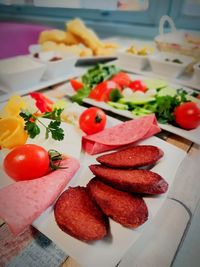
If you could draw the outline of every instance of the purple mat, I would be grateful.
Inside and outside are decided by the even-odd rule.
[[[28,24],[17,23],[5,22],[0,22],[0,59],[21,55],[28,54],[28,49],[29,45],[34,44],[38,42],[39,33],[44,30],[49,29],[47,26]]]

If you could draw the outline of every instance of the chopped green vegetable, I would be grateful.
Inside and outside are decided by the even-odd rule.
[[[120,91],[118,90],[120,89],[114,89],[110,92],[109,99],[110,97],[110,101],[117,102],[121,97],[122,99],[122,95]]]
[[[81,78],[82,81],[84,85],[91,89],[96,85],[99,84],[99,83],[109,79],[110,78],[120,70],[114,65],[110,65],[98,64],[97,65],[89,69]]]
[[[145,108],[139,107],[135,107],[134,111],[133,109],[132,111],[133,115],[138,116],[147,115],[153,113],[153,112]]]
[[[82,104],[83,99],[89,96],[90,91],[91,91],[88,87],[84,86],[81,90],[80,88],[75,95],[71,96],[71,100],[74,102],[77,102],[78,104]]]

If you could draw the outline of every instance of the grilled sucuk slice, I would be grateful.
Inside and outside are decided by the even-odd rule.
[[[71,187],[64,192],[62,194],[57,201],[55,205],[54,212],[56,221],[58,225],[63,231],[72,236],[80,240],[85,241],[93,241],[101,239],[107,234],[108,226],[108,219],[96,205],[92,201],[85,187],[78,186],[73,188]]]
[[[114,169],[101,165],[94,164],[89,167],[92,172],[96,176],[102,181],[118,189],[130,192],[150,194],[161,194],[166,192],[168,188],[168,183],[158,174],[154,172],[148,170],[144,170],[128,169],[130,170],[122,169]]]
[[[87,188],[93,200],[97,203],[104,213],[115,221],[126,227],[133,228],[139,227],[141,225],[148,219],[148,210],[146,205],[144,201],[141,197],[137,196],[133,196],[133,195],[113,188],[105,184],[96,178],[94,178],[88,183]]]
[[[162,150],[155,146],[149,145],[137,145],[139,146],[135,146],[127,148],[114,152],[97,157],[97,161],[107,166],[117,168],[133,168],[155,164],[163,155],[164,154]]]

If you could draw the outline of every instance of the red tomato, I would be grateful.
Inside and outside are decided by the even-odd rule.
[[[186,102],[177,107],[176,108],[174,112],[175,120],[176,123],[182,128],[189,130],[197,128],[200,124],[200,110],[195,102]]]
[[[113,76],[111,80],[117,83],[121,88],[126,87],[128,87],[131,81],[128,75],[124,72],[121,72],[117,73],[117,74]]]
[[[5,157],[4,162],[4,169],[7,174],[15,180],[17,181],[24,180],[29,180],[33,179],[38,178],[48,173],[50,161],[49,163],[49,156],[47,151],[43,148],[39,146],[32,144],[24,144],[26,145],[19,146],[14,149]]]
[[[96,133],[103,130],[105,128],[106,120],[106,115],[103,110],[100,109],[95,107],[91,107],[87,109],[80,115],[79,122],[80,129],[89,135],[92,134]]]
[[[79,81],[74,79],[71,79],[70,82],[71,85],[75,91],[77,91],[82,88],[83,88],[83,84]]]
[[[112,81],[105,81],[101,83],[100,83],[96,86],[92,90],[89,95],[89,98],[91,98],[95,100],[100,101],[108,102],[110,99],[110,92],[114,89],[119,89],[121,92],[121,88],[116,82]]]
[[[131,82],[128,87],[132,89],[134,91],[139,91],[146,92],[147,88],[147,86],[140,80],[136,80],[132,82]]]

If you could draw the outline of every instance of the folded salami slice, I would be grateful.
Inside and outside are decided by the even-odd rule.
[[[82,146],[86,153],[91,154],[91,155],[96,154],[114,149],[127,145],[131,144],[135,142],[149,137],[161,131],[157,123],[155,115],[151,114],[152,115],[145,116],[137,119],[124,122],[112,127],[107,128],[100,132],[92,135],[84,136],[82,140]]]
[[[0,217],[7,222],[9,227],[13,234],[17,235],[22,232],[29,225],[45,210],[52,204],[58,196],[63,190],[69,181],[73,176],[79,168],[79,163],[76,159],[68,158],[62,161],[61,166],[65,166],[68,168],[60,169],[54,171],[47,175],[37,179],[25,181],[16,182],[10,185],[5,187],[0,190]]]
[[[129,192],[141,193],[150,194],[161,194],[166,192],[168,188],[168,183],[158,174],[154,172],[147,170],[127,169],[129,170],[123,169],[114,169],[106,167],[106,166],[94,164],[95,165],[90,165],[90,169],[96,177],[106,183],[118,189],[123,190]]]

